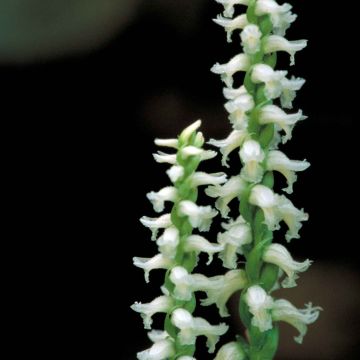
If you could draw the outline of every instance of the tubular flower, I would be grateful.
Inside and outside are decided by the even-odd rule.
[[[220,336],[226,333],[229,327],[223,323],[216,325],[210,325],[205,319],[197,317],[193,317],[187,310],[179,308],[173,311],[171,320],[174,326],[175,326],[180,330],[178,336],[180,344],[185,345],[190,345],[195,344],[197,336],[201,336],[202,335],[207,337],[207,345],[210,353],[214,352],[216,344],[218,341]]]
[[[285,247],[279,244],[273,244],[269,245],[269,246],[265,251],[263,256],[263,260],[268,263],[276,265],[286,273],[287,277],[282,283],[283,288],[288,288],[296,286],[296,282],[295,281],[298,277],[297,273],[306,271],[309,267],[311,265],[311,261],[308,259],[303,262],[298,262],[294,261],[291,255]]]

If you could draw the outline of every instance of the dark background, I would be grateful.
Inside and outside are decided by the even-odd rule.
[[[149,345],[139,316],[128,309],[134,301],[148,302],[159,293],[162,272],[152,274],[151,284],[145,285],[142,272],[132,266],[132,256],[153,256],[156,250],[147,230],[142,228],[138,220],[143,215],[155,216],[144,194],[169,184],[163,167],[152,160],[154,137],[174,137],[183,127],[199,118],[203,119],[203,131],[206,137],[223,138],[230,130],[223,104],[220,79],[208,71],[215,62],[225,62],[239,51],[238,34],[233,34],[233,44],[227,44],[224,31],[211,21],[223,8],[213,1],[91,1],[95,16],[86,19],[87,25],[68,33],[59,31],[81,21],[87,4],[79,0],[79,7],[71,10],[60,2],[33,1],[32,11],[22,9],[18,0],[15,11],[7,2],[8,18],[3,24],[0,46],[0,73],[4,121],[12,128],[7,134],[16,157],[18,176],[14,176],[21,199],[19,211],[32,217],[26,230],[38,240],[27,246],[39,254],[38,285],[48,296],[39,302],[47,314],[40,328],[62,329],[50,331],[45,335],[53,353],[68,353],[69,345],[76,345],[76,353],[97,352],[104,358],[135,359],[135,353]],[[302,239],[293,241],[289,247],[294,256],[314,259],[315,263],[299,282],[299,287],[281,293],[299,306],[310,300],[326,309],[316,325],[312,326],[301,347],[289,340],[296,332],[285,326],[278,359],[357,359],[359,324],[359,273],[357,245],[357,160],[354,143],[354,119],[357,106],[358,58],[355,54],[357,44],[355,14],[336,6],[310,1],[294,1],[294,11],[300,16],[286,36],[290,39],[309,38],[309,47],[296,57],[296,65],[290,72],[307,80],[295,103],[295,109],[301,107],[310,118],[296,127],[292,141],[282,148],[291,158],[309,160],[313,166],[300,176],[291,200],[310,213],[310,220],[301,231]],[[31,344],[33,351],[43,354],[42,342],[38,340]],[[288,66],[288,56],[280,55],[279,68]],[[207,169],[220,172],[220,164],[213,160]],[[212,308],[207,314],[212,322],[219,322]],[[14,29],[19,31],[18,36],[6,37]],[[103,21],[95,22],[97,10]],[[208,359],[208,355],[201,353],[197,359]],[[221,267],[215,261],[214,274]],[[105,3],[108,11],[99,11]],[[239,166],[234,157],[233,166]],[[40,39],[45,33],[46,41]]]

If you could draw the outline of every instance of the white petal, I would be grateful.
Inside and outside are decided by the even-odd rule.
[[[217,214],[218,212],[209,206],[198,206],[193,202],[188,200],[184,200],[179,203],[179,216],[188,216],[188,219],[192,226],[199,229],[199,231],[208,231],[210,228],[212,220]]]
[[[178,149],[178,140],[176,139],[155,139],[155,141],[154,141],[157,146],[164,147],[168,147],[176,149]]]
[[[273,25],[273,30],[275,34],[283,36],[289,27],[292,22],[294,22],[297,16],[290,11],[292,6],[286,3],[281,5],[277,4],[275,0],[257,0],[255,12],[257,16],[269,15]]]
[[[191,184],[194,188],[195,187],[203,185],[218,185],[223,183],[226,182],[226,174],[222,172],[210,174],[203,172],[195,172],[191,177]]]
[[[231,43],[231,36],[233,31],[237,29],[243,29],[247,24],[248,26],[248,22],[246,14],[242,14],[232,19],[225,18],[220,15],[215,19],[214,20],[215,23],[219,25],[224,27],[226,32],[227,32],[227,41]]]
[[[222,79],[228,87],[232,87],[233,81],[233,76],[236,72],[249,70],[250,66],[250,61],[249,57],[245,54],[239,54],[234,57],[226,64],[215,64],[211,69],[212,73],[220,74]]]
[[[191,298],[193,290],[192,285],[192,280],[191,276],[185,268],[180,266],[177,266],[172,269],[169,277],[171,281],[175,286],[174,291],[174,296],[177,300],[184,301],[189,301]]]
[[[246,357],[246,355],[242,349],[240,344],[234,341],[226,344],[221,347],[218,352],[214,360],[244,360]]]
[[[297,176],[296,176],[295,172],[299,171],[303,171],[307,169],[311,164],[305,160],[301,161],[291,160],[283,153],[280,151],[274,150],[269,152],[266,162],[266,167],[268,170],[280,172],[287,180],[288,187],[283,189],[286,193],[292,193],[293,189],[293,185],[296,180]]]
[[[277,265],[280,268],[286,273],[287,277],[282,283],[284,288],[288,288],[296,286],[295,280],[298,278],[297,273],[306,271],[309,267],[311,265],[311,261],[308,259],[303,262],[298,262],[294,261],[291,255],[285,247],[279,244],[274,243],[269,246],[264,253],[263,257],[263,261]]]
[[[301,237],[298,233],[302,225],[301,221],[307,221],[309,216],[301,209],[297,209],[292,203],[289,199],[282,195],[283,196],[279,196],[278,205],[278,210],[283,220],[287,225],[289,229],[285,235],[286,239],[289,243],[291,239]]]
[[[174,259],[176,255],[177,247],[179,243],[180,238],[179,237],[179,231],[176,227],[172,226],[168,228],[167,228],[157,241],[157,244],[159,247],[160,252],[166,257],[171,258],[169,259]]]
[[[141,352],[137,353],[137,359],[140,360],[165,360],[175,355],[175,349],[174,345],[172,341],[168,339],[164,340],[160,340],[160,341],[154,343],[151,348]]]
[[[152,240],[155,240],[157,235],[158,230],[162,228],[166,228],[172,225],[171,219],[171,215],[169,214],[164,214],[157,218],[152,218],[145,216],[144,215],[141,219],[140,217],[140,221],[144,226],[149,228],[152,232]]]
[[[223,246],[218,244],[215,244],[211,243],[203,237],[199,235],[190,235],[186,240],[184,247],[184,250],[187,252],[195,251],[197,254],[201,252],[204,252],[208,254],[208,260],[207,265],[211,263],[213,259],[213,254],[223,250]]]
[[[173,165],[171,168],[166,171],[167,174],[172,182],[174,183],[176,182],[183,177],[184,173],[184,169],[182,166],[178,165]]]
[[[177,196],[177,192],[176,188],[172,187],[166,187],[157,192],[151,192],[147,194],[147,197],[153,205],[154,209],[156,212],[160,212],[164,210],[164,203],[165,201],[169,201],[173,202],[176,200]]]
[[[252,188],[249,200],[249,202],[253,205],[260,207],[264,213],[265,223],[271,231],[278,230],[279,228],[279,223],[281,220],[281,215],[278,210],[278,196],[275,195],[272,190],[267,187],[263,185],[256,185]]]
[[[233,130],[227,138],[222,140],[217,140],[211,139],[208,143],[212,145],[220,148],[220,152],[221,152],[223,156],[222,159],[222,165],[228,167],[227,162],[228,155],[234,150],[242,145],[245,140],[249,135],[245,129],[241,129],[243,130]]]
[[[165,339],[169,338],[169,334],[165,331],[161,330],[152,330],[147,333],[147,334],[150,340],[155,343],[161,340],[165,340]]]
[[[261,109],[259,117],[259,123],[263,125],[270,123],[273,123],[277,125],[285,132],[285,137],[284,135],[281,142],[285,143],[292,138],[292,131],[296,123],[307,118],[307,117],[303,115],[301,110],[294,114],[286,114],[283,110],[278,107],[274,105],[266,105]]]
[[[214,0],[218,3],[222,4],[224,7],[224,16],[230,18],[233,16],[234,12],[234,6],[237,5],[248,5],[249,1],[250,0]]]
[[[188,146],[187,146],[181,150],[181,153],[184,159],[188,158],[190,156],[197,156],[201,155],[204,151],[203,149],[190,145]]]
[[[135,257],[133,259],[133,265],[143,269],[144,271],[145,280],[148,284],[149,280],[149,274],[151,270],[156,269],[166,269],[170,268],[173,264],[173,263],[170,259],[165,257],[161,254],[158,254],[151,258],[147,258]]]
[[[248,93],[244,85],[243,85],[236,89],[232,88],[223,88],[223,94],[225,98],[229,100],[233,100],[239,96],[248,94]]]
[[[311,303],[307,305],[305,309],[298,309],[285,299],[280,299],[275,301],[272,312],[273,320],[276,321],[283,321],[288,323],[296,328],[300,332],[299,336],[295,337],[295,341],[301,344],[303,338],[307,331],[307,325],[314,323],[318,318],[322,307],[312,307]]]
[[[254,66],[251,76],[252,81],[255,83],[265,83],[264,93],[267,99],[274,99],[282,95],[284,85],[284,81],[286,74],[287,76],[287,71],[276,71],[272,69],[269,65],[263,64],[258,64]]]
[[[252,325],[258,327],[261,332],[267,331],[272,328],[272,319],[270,311],[273,306],[273,299],[267,295],[264,289],[257,285],[249,287],[245,296],[245,300],[249,307],[249,311],[253,316],[252,321]]]
[[[193,134],[201,125],[201,120],[198,120],[196,121],[183,130],[179,138],[180,138],[181,141],[186,144],[189,140],[190,138]]]
[[[171,322],[180,330],[178,334],[178,339],[181,345],[191,345],[195,344],[197,336],[203,335],[207,337],[207,343],[210,354],[215,350],[215,346],[220,336],[224,334],[228,330],[228,326],[224,324],[215,325],[211,325],[205,320],[201,318],[197,317],[193,317],[188,311],[184,309],[178,308],[172,314]]]
[[[172,164],[172,165],[176,163],[176,154],[168,154],[160,151],[157,153],[153,154],[153,156],[156,162],[161,163],[167,163]]]
[[[253,98],[250,94],[246,93],[241,95],[240,95],[234,99],[229,101],[225,105],[225,109],[230,113],[229,119],[235,130],[242,130],[248,127],[248,117],[247,113],[254,108],[255,104]]]
[[[218,234],[218,241],[224,248],[220,253],[219,257],[223,262],[223,266],[230,269],[234,269],[237,268],[237,254],[243,254],[242,246],[243,246],[252,242],[252,233],[250,227],[240,215],[236,220],[230,220],[229,223],[223,223],[222,226],[227,231]]]
[[[244,270],[229,270],[225,275],[221,276],[216,276],[208,279],[212,284],[203,290],[207,293],[207,298],[200,301],[203,306],[208,306],[214,304],[218,307],[220,315],[223,317],[229,316],[226,304],[231,296],[236,292],[242,289],[246,286],[247,282],[246,274]]]
[[[295,99],[296,95],[296,91],[300,90],[303,85],[304,85],[305,81],[303,78],[295,78],[294,76],[290,79],[286,79],[286,78],[282,80],[282,92],[280,100],[283,107],[288,109],[292,109],[292,101]]]
[[[205,189],[205,193],[210,197],[214,198],[218,197],[215,204],[216,208],[220,211],[223,217],[227,217],[230,210],[228,206],[229,202],[236,198],[240,199],[244,191],[248,185],[240,176],[232,176],[223,186],[211,186]]]
[[[248,140],[244,142],[239,154],[244,166],[241,171],[241,175],[246,181],[256,183],[261,181],[264,171],[264,170],[261,164],[265,157],[265,154],[260,145],[257,141],[252,140]]]
[[[270,53],[280,51],[284,51],[288,53],[291,57],[290,65],[294,65],[295,63],[294,57],[296,52],[300,51],[306,47],[307,45],[307,40],[288,41],[287,39],[281,36],[275,35],[270,35],[266,40],[264,47],[265,54],[266,53]]]
[[[244,52],[247,54],[253,55],[254,54],[260,50],[261,40],[262,34],[258,26],[254,24],[250,24],[245,27],[240,36],[242,41],[241,44],[244,48]]]
[[[152,321],[153,323],[152,316],[156,313],[165,313],[169,312],[174,305],[174,301],[171,297],[163,296],[159,296],[149,303],[143,304],[139,302],[135,302],[131,307],[131,309],[141,314],[144,324],[144,329],[151,329]]]

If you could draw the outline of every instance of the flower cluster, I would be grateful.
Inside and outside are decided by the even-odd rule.
[[[274,190],[274,171],[282,175],[287,185],[281,190],[288,195],[292,193],[298,172],[306,170],[310,165],[306,160],[291,160],[278,147],[290,140],[295,125],[306,118],[301,111],[287,113],[284,109],[292,109],[296,93],[305,83],[303,78],[287,77],[288,71],[275,69],[278,51],[290,54],[290,65],[294,65],[296,53],[306,46],[307,40],[288,41],[285,37],[286,31],[296,18],[289,3],[280,5],[274,0],[215,0],[224,6],[223,14],[214,21],[224,28],[229,42],[237,35],[243,51],[224,64],[215,64],[211,70],[220,76],[225,85],[223,92],[226,101],[225,106],[232,129],[225,139],[208,141],[222,153],[222,165],[228,167],[229,155],[235,151],[239,154],[240,172],[229,178],[222,172],[209,174],[197,170],[201,162],[216,156],[217,152],[203,149],[204,137],[198,130],[201,121],[195,122],[184,130],[177,139],[155,140],[156,145],[173,149],[172,153],[159,152],[153,155],[156,161],[170,166],[166,172],[172,184],[156,192],[150,192],[147,196],[155,211],[162,214],[155,218],[145,216],[140,219],[143,225],[151,230],[151,238],[157,245],[159,252],[151,258],[134,257],[134,265],[144,270],[145,281],[149,283],[149,273],[155,269],[165,269],[166,273],[161,295],[147,303],[134,303],[131,308],[140,314],[153,346],[137,354],[139,360],[194,360],[196,340],[200,336],[206,337],[209,352],[214,354],[218,340],[229,328],[225,323],[213,325],[203,318],[194,316],[197,292],[204,292],[206,297],[200,300],[203,306],[216,305],[222,318],[230,315],[226,304],[233,293],[241,292],[239,307],[240,317],[247,330],[245,336],[219,347],[214,360],[273,359],[277,350],[279,333],[277,322],[284,321],[295,327],[299,332],[294,341],[301,343],[309,325],[317,320],[321,308],[309,304],[303,309],[298,309],[285,299],[276,299],[273,292],[280,287],[290,288],[295,286],[300,273],[306,271],[312,263],[308,258],[302,262],[295,261],[284,245],[274,242],[274,236],[283,224],[286,228],[285,243],[300,237],[299,231],[308,217],[304,210],[296,207],[286,195]],[[207,253],[209,265],[216,253],[226,270],[225,274],[210,277],[194,272],[201,253]],[[210,229],[213,220],[218,214],[224,218],[216,243],[211,242],[203,235]],[[206,186],[205,191],[208,198],[215,199],[215,207],[197,205],[198,192],[200,186]],[[164,330],[152,330],[153,316],[160,313],[165,314]],[[243,85],[235,87],[237,73],[244,73]],[[246,9],[246,13],[236,16],[235,11],[239,5]],[[238,268],[240,255],[245,265],[243,269]]]
[[[222,164],[227,167],[229,154],[236,150],[242,165],[239,175],[231,177],[227,182],[210,186],[205,190],[208,196],[216,198],[215,206],[228,221],[224,226],[225,232],[218,234],[218,242],[224,245],[224,250],[219,254],[225,268],[236,269],[239,255],[243,255],[246,261],[245,270],[246,285],[242,292],[240,300],[240,316],[248,331],[248,342],[244,339],[237,343],[230,343],[221,348],[216,359],[236,358],[273,359],[277,346],[278,328],[274,323],[284,321],[294,326],[301,333],[294,339],[300,344],[308,326],[318,318],[320,308],[309,305],[304,310],[299,310],[286,300],[275,300],[270,293],[280,286],[287,288],[294,287],[299,273],[307,270],[312,261],[296,262],[284,245],[273,243],[273,232],[280,229],[282,222],[288,227],[284,238],[289,242],[299,237],[299,230],[308,216],[303,210],[296,208],[286,196],[275,193],[273,172],[278,172],[285,178],[287,185],[282,191],[291,194],[297,177],[296,173],[307,169],[310,164],[305,160],[301,161],[289,159],[278,147],[291,139],[294,126],[297,122],[306,118],[300,111],[288,114],[283,109],[292,109],[296,93],[304,84],[304,78],[287,77],[288,71],[275,70],[277,52],[287,52],[290,56],[290,66],[295,64],[295,54],[307,45],[307,40],[288,41],[284,34],[296,17],[291,11],[292,7],[288,4],[279,5],[275,0],[215,0],[224,6],[224,12],[213,21],[225,29],[229,43],[237,31],[243,51],[224,64],[215,64],[211,70],[220,76],[225,85],[223,92],[226,99],[225,108],[229,115],[232,130],[228,137],[222,140],[210,140],[210,144],[218,147],[223,156]],[[234,74],[244,73],[244,84],[238,88],[234,87]],[[229,204],[234,198],[240,201],[239,214],[229,208]],[[237,5],[245,7],[247,13],[234,16]],[[235,213],[235,220],[230,217],[231,213]]]
[[[212,261],[213,255],[218,252],[224,256],[229,252],[227,240],[212,244],[201,234],[209,230],[213,219],[219,213],[210,206],[200,206],[196,204],[199,186],[219,186],[227,180],[225,173],[208,173],[197,171],[198,165],[203,161],[214,157],[216,152],[203,149],[204,139],[201,133],[197,131],[201,121],[197,121],[182,132],[178,139],[154,140],[158,146],[173,148],[177,153],[171,154],[160,152],[154,155],[155,161],[171,165],[167,173],[173,185],[164,188],[157,192],[150,192],[147,196],[156,212],[164,212],[167,202],[172,204],[171,211],[156,218],[143,217],[139,220],[152,231],[152,240],[156,242],[159,252],[153,258],[133,258],[134,265],[144,270],[146,282],[149,282],[149,272],[155,269],[166,269],[166,273],[161,295],[148,303],[134,303],[131,308],[142,316],[145,329],[151,329],[154,314],[165,313],[165,330],[149,331],[149,337],[153,344],[151,348],[137,354],[138,359],[145,360],[179,359],[184,360],[193,359],[197,336],[206,336],[209,353],[214,352],[217,341],[228,329],[227,324],[212,325],[203,318],[193,316],[196,304],[195,293],[199,291],[205,292],[207,296],[201,301],[204,306],[215,304],[223,317],[228,315],[226,304],[230,296],[246,286],[245,270],[232,270],[224,275],[209,277],[196,273],[192,273],[198,261],[199,253],[208,253],[208,264]]]

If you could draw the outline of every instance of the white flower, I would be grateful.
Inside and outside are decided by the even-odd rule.
[[[228,327],[226,324],[222,323],[218,325],[211,325],[205,320],[199,317],[193,317],[188,311],[184,309],[178,308],[172,314],[171,320],[174,325],[180,330],[178,334],[178,340],[181,345],[191,345],[195,344],[197,336],[203,335],[207,337],[207,345],[210,353],[214,352],[216,344],[218,341],[220,336],[226,333]]]
[[[260,145],[257,141],[253,140],[246,140],[240,150],[240,157],[244,166],[241,171],[241,175],[246,181],[256,183],[260,182],[263,176],[264,170],[261,164],[265,157],[264,151],[262,149]]]
[[[137,359],[140,360],[166,360],[174,356],[175,354],[175,347],[173,341],[169,339],[164,339],[166,340],[160,340],[154,343],[151,348],[148,349],[144,351],[137,353]]]
[[[172,187],[166,187],[157,192],[151,192],[147,194],[147,198],[149,199],[152,204],[154,209],[156,212],[160,212],[164,210],[164,203],[165,201],[169,201],[173,202],[176,200],[177,196],[177,192],[176,188]]]
[[[245,54],[239,54],[234,57],[226,64],[220,64],[216,63],[211,69],[213,73],[221,75],[221,80],[225,82],[226,86],[232,87],[233,81],[233,76],[236,72],[243,71],[247,71],[250,67],[250,61],[249,57]]]
[[[199,156],[201,161],[213,158],[217,155],[216,152],[202,149],[191,145],[182,148],[181,150],[181,154],[184,159],[186,159],[191,156]]]
[[[182,149],[181,150],[181,154],[184,159],[185,159],[191,156],[197,156],[201,155],[204,151],[203,149],[190,145],[188,146],[187,146]]]
[[[161,330],[157,330],[153,329],[147,333],[147,335],[151,341],[155,343],[156,342],[162,340],[164,340],[170,337],[168,333],[165,331]]]
[[[263,64],[256,64],[253,69],[251,76],[251,78],[254,83],[265,83],[264,94],[267,99],[274,99],[282,95],[283,89],[283,83],[285,78],[286,80],[287,71],[277,71],[272,69],[269,65]]]
[[[244,53],[252,55],[254,54],[260,50],[262,33],[261,32],[258,26],[254,24],[250,24],[245,27],[240,36],[242,41],[241,43],[244,49]]]
[[[237,254],[243,254],[242,246],[243,246],[252,242],[252,235],[250,227],[240,215],[236,220],[230,220],[229,223],[223,223],[222,226],[226,231],[223,233],[218,233],[218,242],[223,246],[223,250],[220,252],[219,256],[223,263],[223,266],[230,269],[234,269],[237,268]]]
[[[190,182],[192,187],[197,187],[203,185],[218,185],[223,183],[226,182],[226,178],[227,176],[225,173],[221,172],[209,174],[204,172],[195,172],[191,177]]]
[[[295,78],[294,75],[291,79],[287,79],[285,78],[282,82],[282,94],[280,100],[283,107],[288,109],[292,109],[292,101],[295,99],[296,95],[296,91],[300,90],[303,85],[306,81],[302,78]]]
[[[200,291],[207,291],[213,289],[219,289],[219,285],[217,279],[212,278],[208,278],[201,274],[189,274],[185,268],[180,266],[175,266],[171,271],[170,275],[170,279],[175,286],[174,291],[174,297],[179,300],[186,301],[190,300],[193,292]]]
[[[311,164],[305,160],[301,161],[291,160],[283,153],[280,151],[274,150],[269,152],[266,161],[266,169],[273,171],[278,171],[286,178],[288,187],[283,189],[286,192],[290,194],[293,190],[293,185],[297,178],[295,171],[303,171],[307,169]]]
[[[133,259],[133,264],[138,267],[143,269],[144,271],[145,280],[148,284],[149,280],[149,274],[151,270],[156,269],[169,269],[173,264],[172,260],[166,257],[162,254],[158,254],[151,258],[147,258],[135,257]]]
[[[242,289],[246,286],[247,282],[246,274],[244,270],[238,269],[240,270],[232,270],[228,271],[225,275],[220,276],[216,276],[209,279],[212,283],[213,286],[208,286],[208,288],[203,290],[207,293],[207,298],[200,301],[203,306],[208,306],[214,304],[218,307],[220,315],[223,317],[229,316],[226,304],[231,296],[236,292]]]
[[[152,218],[145,216],[144,215],[141,219],[140,217],[140,222],[146,227],[147,227],[152,231],[152,235],[151,239],[155,241],[157,234],[158,230],[162,228],[166,228],[172,225],[171,219],[171,215],[169,214],[164,214],[157,218]]]
[[[217,353],[217,354],[214,360],[244,360],[246,357],[246,355],[242,349],[240,344],[239,343],[234,341],[226,344],[221,347]]]
[[[176,266],[171,270],[170,277],[171,282],[175,285],[173,292],[174,292],[174,297],[178,300],[184,301],[188,301],[191,299],[193,291],[192,284],[193,286],[192,277],[185,268],[180,266]]]
[[[165,230],[163,234],[158,238],[157,243],[158,246],[161,253],[166,257],[173,259],[175,258],[176,254],[177,247],[179,243],[179,231],[175,226],[171,226],[166,229]]]
[[[172,165],[176,163],[176,154],[168,154],[160,151],[157,153],[153,154],[153,156],[156,162],[161,163],[167,163],[172,164]]]
[[[201,125],[201,120],[198,120],[196,121],[184,129],[181,133],[179,137],[179,141],[180,139],[182,143],[187,144],[190,138],[193,134]]]
[[[250,194],[249,201],[252,205],[258,206],[264,211],[264,222],[271,231],[277,230],[280,228],[279,223],[282,219],[288,227],[288,232],[284,235],[288,243],[291,239],[300,237],[298,232],[302,226],[301,222],[308,220],[308,215],[302,209],[300,210],[295,207],[289,199],[282,195],[274,194],[272,190],[265,186],[261,185],[255,185],[252,189]]]
[[[179,209],[178,211],[180,216],[187,216],[190,223],[194,228],[198,228],[200,232],[201,231],[208,231],[210,228],[212,220],[217,214],[218,212],[209,206],[198,206],[193,202],[189,200],[184,200],[179,203]]]
[[[298,309],[285,299],[280,299],[275,301],[272,312],[272,316],[274,321],[283,321],[288,323],[296,328],[300,332],[299,336],[295,337],[295,341],[301,344],[304,336],[307,331],[307,325],[314,323],[317,319],[322,309],[321,307],[313,307],[311,303],[307,304],[305,309]]]
[[[204,145],[205,139],[202,133],[202,131],[201,133],[200,131],[196,133],[194,141],[194,146],[201,147]]]
[[[242,95],[248,94],[248,93],[244,85],[243,85],[238,88],[235,89],[231,87],[229,88],[223,88],[223,94],[225,98],[229,100],[233,100],[238,97]]]
[[[250,0],[214,0],[217,2],[223,5],[224,7],[224,16],[230,18],[234,15],[234,6],[237,5],[248,5],[249,1]]]
[[[247,93],[241,94],[232,100],[225,103],[225,109],[230,113],[229,119],[233,126],[234,130],[242,130],[247,127],[248,117],[246,113],[254,108],[255,104],[252,96],[246,92]],[[225,90],[231,90],[225,87],[224,92],[225,94]]]
[[[227,163],[228,156],[232,151],[241,146],[246,139],[249,135],[245,129],[241,129],[243,130],[233,130],[227,138],[222,140],[218,140],[210,139],[208,143],[219,148],[220,148],[220,152],[222,153],[222,165],[228,167],[229,167]]]
[[[180,357],[176,359],[178,360],[197,360],[193,357],[189,356],[180,356]]]
[[[265,221],[265,223],[271,231],[278,230],[279,228],[279,224],[281,217],[277,209],[278,205],[278,196],[269,188],[263,185],[255,185],[252,189],[250,194],[249,201],[251,204],[259,207],[263,210]]]
[[[307,118],[307,117],[303,115],[301,110],[294,114],[287,114],[280,108],[274,105],[266,105],[260,110],[259,119],[259,123],[263,125],[270,123],[273,123],[280,127],[285,133],[285,136],[282,137],[282,143],[285,143],[292,138],[292,131],[296,123]]]
[[[212,262],[213,258],[213,254],[222,250],[224,246],[217,244],[215,244],[211,243],[203,237],[199,235],[190,235],[186,240],[184,247],[184,250],[187,252],[195,251],[198,255],[201,252],[206,252],[208,255],[208,260],[207,265],[208,265]]]
[[[145,329],[151,329],[152,321],[153,323],[152,316],[156,313],[168,313],[174,305],[174,301],[171,297],[165,296],[159,296],[149,303],[143,304],[139,302],[135,302],[131,307],[131,309],[141,314],[141,316],[143,319]]]
[[[224,27],[227,34],[227,41],[230,42],[232,41],[231,38],[233,31],[239,29],[243,29],[247,24],[248,26],[248,22],[246,14],[242,14],[232,19],[225,18],[220,15],[215,19],[213,21],[217,24]]]
[[[267,331],[272,328],[272,319],[270,311],[273,306],[273,301],[272,297],[268,296],[264,289],[257,285],[249,287],[245,296],[245,300],[249,308],[250,313],[253,315],[252,322],[251,320],[252,325],[258,327],[261,332]]]
[[[226,304],[231,295],[237,291],[245,287],[247,281],[246,274],[243,270],[233,270],[228,272],[224,275],[211,277],[209,278],[201,274],[189,274],[187,270],[180,266],[172,268],[170,275],[170,279],[175,286],[174,289],[174,296],[177,300],[188,301],[191,299],[193,293],[199,291],[203,291],[207,293],[207,298],[201,300],[202,305],[207,306],[214,304],[218,307],[221,316],[229,316],[226,306]]]
[[[308,221],[308,215],[301,208],[300,210],[295,207],[289,199],[282,195],[278,198],[278,210],[282,219],[287,225],[289,229],[285,235],[286,239],[289,243],[291,239],[300,237],[298,232],[302,226],[301,221]]]
[[[290,288],[296,286],[296,280],[298,277],[297,273],[306,271],[308,269],[312,262],[308,259],[303,262],[298,262],[294,261],[291,255],[285,247],[279,244],[274,243],[270,245],[265,251],[263,257],[263,261],[277,265],[281,269],[286,273],[287,277],[282,283],[283,288]]]
[[[221,215],[226,218],[230,210],[228,205],[233,199],[238,198],[240,199],[241,196],[248,185],[240,176],[232,176],[223,186],[211,186],[205,189],[205,192],[209,197],[218,198],[215,203],[216,208],[220,211]]]
[[[282,5],[277,4],[275,0],[258,0],[256,4],[256,8],[255,12],[257,16],[269,15],[273,25],[275,34],[283,36],[289,27],[291,23],[295,21],[297,15],[291,13],[292,6],[286,3]]]
[[[164,147],[168,147],[176,149],[178,149],[178,139],[155,139],[155,141],[154,141],[157,146]]]
[[[287,52],[291,56],[290,61],[290,65],[295,65],[295,53],[304,49],[307,45],[307,40],[288,41],[287,39],[282,36],[274,35],[270,35],[266,40],[264,47],[264,53],[270,53],[279,51],[283,51]]]
[[[176,182],[183,177],[184,173],[184,169],[182,166],[178,165],[173,165],[171,168],[166,171],[167,174],[172,182],[174,183]]]

